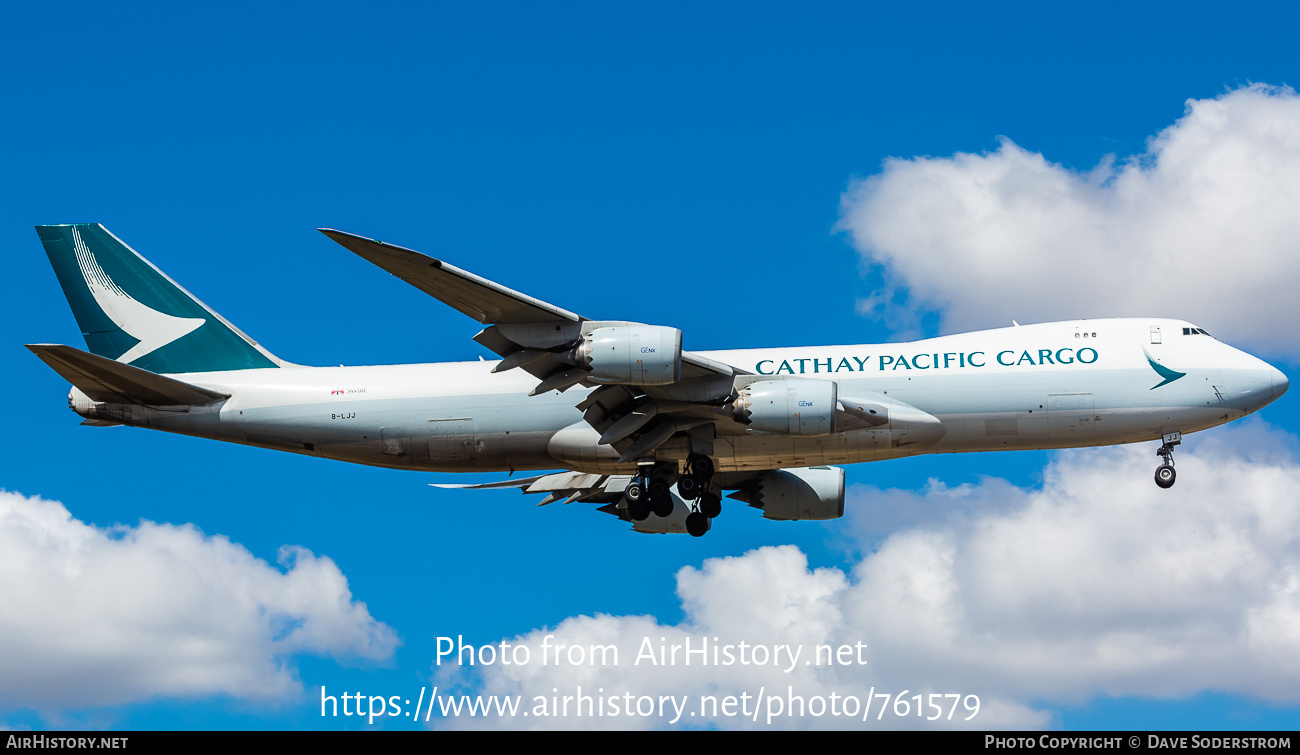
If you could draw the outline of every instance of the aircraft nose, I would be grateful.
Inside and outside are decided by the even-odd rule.
[[[1289,380],[1280,370],[1262,359],[1238,350],[1234,350],[1231,366],[1223,369],[1223,377],[1228,388],[1226,404],[1247,414],[1260,410],[1278,398],[1289,388]]]

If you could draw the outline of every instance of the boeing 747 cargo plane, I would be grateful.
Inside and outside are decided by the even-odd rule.
[[[443,486],[474,488],[515,487],[553,501],[593,503],[642,532],[705,534],[721,510],[724,493],[776,520],[831,519],[844,514],[844,471],[835,466],[921,454],[1072,447],[1160,441],[1156,484],[1166,489],[1175,483],[1173,451],[1183,434],[1219,425],[1260,409],[1286,392],[1289,380],[1273,366],[1217,340],[1199,326],[1172,319],[1111,319],[1047,323],[952,335],[906,343],[686,352],[678,328],[619,321],[591,320],[410,250],[330,229],[320,231],[350,251],[485,325],[473,339],[500,357],[499,361],[352,367],[305,367],[282,361],[213,311],[97,223],[36,227],[86,341],[88,352],[60,344],[27,347],[72,384],[68,404],[89,426],[131,425],[375,466],[445,472],[565,470],[495,483]]]

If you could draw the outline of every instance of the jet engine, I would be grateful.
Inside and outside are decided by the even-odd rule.
[[[820,467],[772,470],[766,471],[744,483],[738,491],[728,496],[762,510],[764,518],[772,520],[828,520],[842,517],[844,512],[845,472],[840,467]]]
[[[571,362],[589,373],[585,378],[593,382],[611,384],[665,385],[678,381],[681,373],[682,334],[680,329],[660,326],[630,324],[596,328],[583,336],[570,353]]]
[[[740,389],[729,407],[734,418],[760,433],[793,436],[822,436],[834,433],[837,410],[837,384],[831,381],[803,379],[754,382]]]

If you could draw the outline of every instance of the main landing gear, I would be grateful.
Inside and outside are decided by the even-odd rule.
[[[685,472],[677,478],[678,493],[689,509],[685,523],[687,532],[694,537],[702,537],[710,529],[710,521],[721,513],[721,497],[710,489],[715,465],[710,457],[700,454],[691,454],[687,459]],[[630,481],[624,492],[628,513],[634,521],[643,521],[652,513],[660,517],[668,517],[673,513],[674,504],[670,491],[669,476],[654,473],[648,463],[640,473]]]
[[[1161,489],[1167,489],[1173,486],[1176,480],[1176,473],[1174,468],[1173,447],[1181,443],[1181,432],[1173,432],[1163,434],[1162,443],[1157,452],[1163,462],[1157,469],[1155,473],[1155,482]]]
[[[661,517],[667,517],[672,513],[673,503],[670,493],[670,487],[666,479],[646,474],[639,474],[630,481],[624,492],[629,516],[635,521],[644,521],[651,513]]]
[[[695,501],[692,512],[686,517],[686,525],[688,533],[695,537],[702,537],[710,527],[710,521],[721,513],[721,505],[720,496],[710,490],[710,486],[714,472],[714,463],[710,457],[702,454],[691,454],[686,461],[686,472],[679,477],[677,485],[679,494],[685,502]]]

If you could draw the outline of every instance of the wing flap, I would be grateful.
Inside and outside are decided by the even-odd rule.
[[[215,403],[229,398],[229,394],[210,390],[102,357],[65,345],[37,344],[26,346],[40,359],[93,400],[110,403],[136,404],[150,406],[201,405]]]

